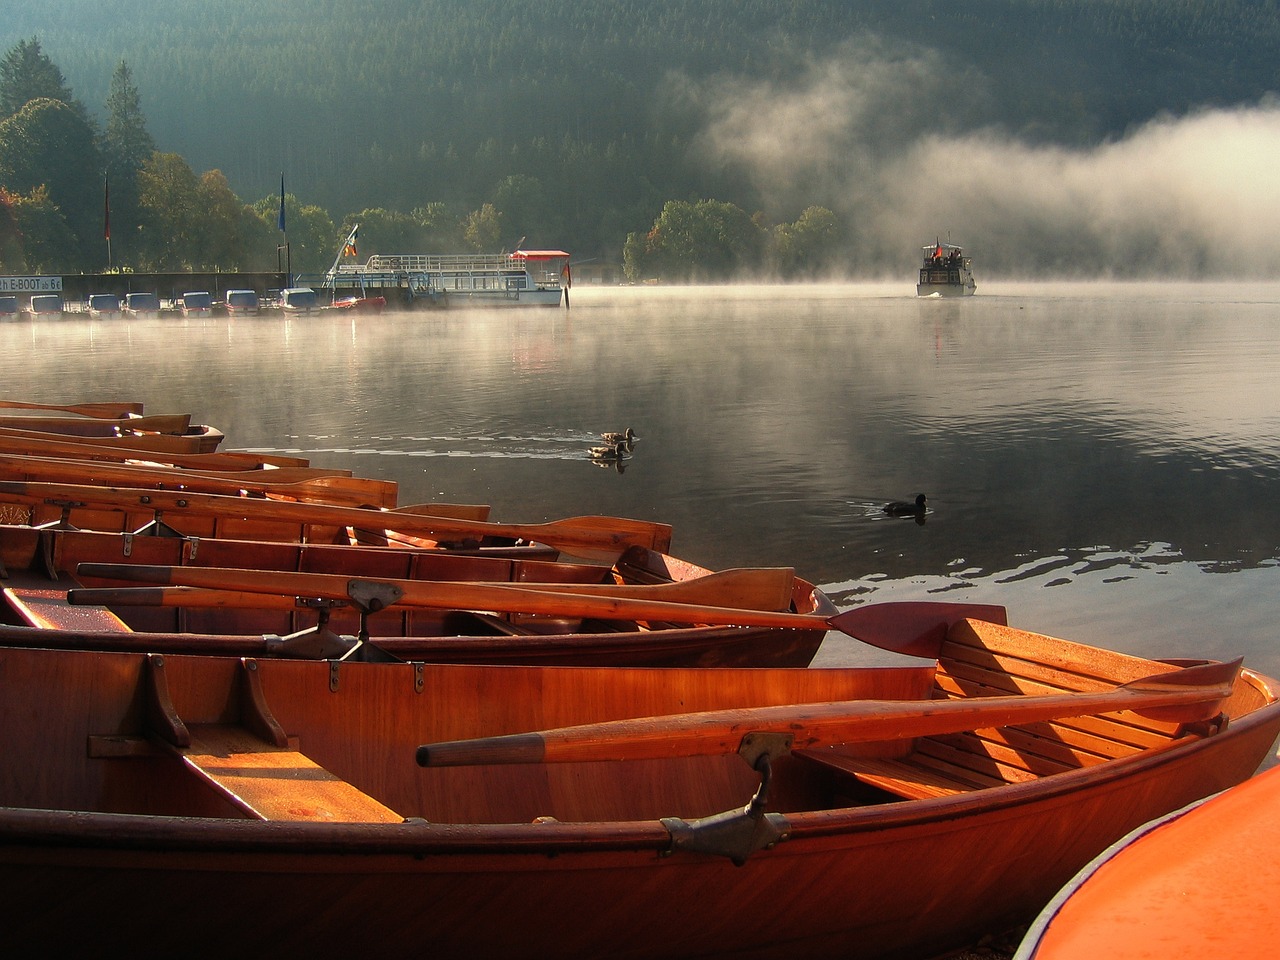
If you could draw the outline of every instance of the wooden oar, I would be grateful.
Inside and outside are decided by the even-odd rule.
[[[421,766],[651,759],[737,753],[746,734],[772,733],[792,736],[791,749],[819,748],[843,743],[893,741],[1127,710],[1170,722],[1194,722],[1215,716],[1232,691],[1242,661],[1212,663],[1159,674],[1097,692],[914,701],[860,700],[734,709],[602,722],[542,731],[423,745],[417,749],[417,761]]]
[[[492,523],[361,508],[155,490],[61,484],[0,481],[0,497],[28,502],[77,503],[119,511],[163,510],[169,522],[183,514],[374,530],[392,530],[445,540],[478,539],[488,536],[523,539],[557,547],[578,557],[614,559],[629,546],[641,546],[664,553],[669,551],[671,528],[667,524],[623,518],[585,516],[534,524]]]
[[[211,472],[137,464],[121,464],[22,456],[0,457],[0,478],[54,483],[107,484],[221,494],[230,496],[255,495],[357,506],[393,507],[399,486],[394,481],[327,475],[315,468],[284,468],[268,471]]]
[[[732,606],[743,611],[780,609],[789,604],[794,576],[792,568],[744,568],[718,572],[684,581],[663,584],[567,583],[530,583],[408,580],[388,578],[366,579],[338,574],[322,574],[185,566],[155,566],[106,563],[80,563],[78,576],[240,592],[341,600],[351,598],[354,584],[394,588],[394,604],[435,609],[473,609],[532,614],[616,619],[697,621],[689,615],[706,603]],[[68,601],[76,605],[117,603],[121,592],[105,588],[76,588],[68,591]],[[632,615],[635,610],[651,609],[674,613],[677,617]]]
[[[185,453],[174,450],[149,449],[129,446],[128,441],[144,439],[135,437],[74,437],[67,435],[0,427],[0,452],[40,456],[56,454],[68,459],[159,462],[173,466],[213,470],[238,470],[261,469],[265,466],[278,467],[309,467],[309,459],[300,457],[230,451],[206,453]],[[152,440],[165,435],[156,435]]]
[[[516,585],[475,588],[481,592],[467,594],[403,589],[420,581],[354,578],[338,575],[255,571],[225,568],[99,563],[81,563],[77,572],[82,576],[155,584],[340,599],[349,598],[352,583],[389,583],[402,590],[398,603],[436,607],[483,609],[503,612],[638,621],[665,621],[696,624],[822,630],[835,629],[860,639],[860,626],[871,607],[857,608],[829,618],[818,615],[781,612],[782,603],[770,609],[750,609],[745,604],[733,605],[673,599],[673,594],[652,593],[605,597],[591,595],[577,584],[561,584],[553,591],[539,589],[537,596],[522,594]],[[981,619],[992,606],[957,603],[927,603],[929,620],[921,612],[918,623],[909,624],[904,631],[931,630],[940,623],[944,631],[961,618]]]
[[[140,402],[123,401],[119,402],[103,402],[85,403],[63,406],[20,401],[2,400],[0,404],[0,408],[59,411],[92,418],[113,419],[142,414],[144,405]]]

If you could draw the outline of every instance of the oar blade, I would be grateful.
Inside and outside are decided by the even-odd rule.
[[[1184,690],[1199,688],[1200,698],[1164,707],[1136,707],[1132,711],[1150,719],[1178,723],[1189,723],[1207,720],[1218,715],[1227,699],[1231,696],[1242,667],[1243,658],[1225,662],[1209,662],[1179,669],[1133,681],[1118,688],[1137,694]]]
[[[893,652],[935,660],[951,626],[963,619],[972,619],[1007,625],[1006,609],[999,605],[975,603],[923,601],[893,601],[857,606],[830,619],[831,627],[872,646]]]

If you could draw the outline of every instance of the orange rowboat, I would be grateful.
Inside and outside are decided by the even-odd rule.
[[[1280,915],[1275,908],[1280,892],[1280,768],[1273,768],[1230,789],[1147,824],[1116,842],[1072,880],[1034,922],[1016,956],[1018,960],[1132,960],[1147,958],[1166,960],[1199,960],[1206,957],[1261,958],[1272,956],[1280,939]],[[1222,880],[1241,874],[1239,881],[1223,885]]]
[[[1187,685],[1164,679],[1182,668],[971,619],[953,619],[954,607],[913,604],[833,617],[836,628],[896,649],[934,649],[934,658],[882,668],[713,670],[490,666],[255,659],[0,647],[0,871],[7,935],[53,954],[138,948],[139,923],[149,944],[189,940],[196,916],[201,951],[386,956],[621,957],[879,958],[932,956],[1033,917],[1082,866],[1137,825],[1249,778],[1280,732],[1280,709],[1273,681],[1232,664],[1186,670]],[[748,722],[722,731],[734,752],[561,762],[430,764],[432,745],[630,720],[664,736],[693,715],[714,724],[726,709]],[[855,720],[893,708],[903,717],[936,718],[950,700],[967,716],[913,726],[914,737],[805,732],[815,704]],[[793,713],[789,729],[752,726],[765,710]]]

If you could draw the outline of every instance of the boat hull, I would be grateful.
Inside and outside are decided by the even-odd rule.
[[[1257,955],[1280,937],[1280,918],[1274,908],[1280,884],[1280,834],[1275,827],[1280,808],[1280,768],[1273,768],[1237,786],[1142,827],[1125,836],[1071,880],[1034,923],[1018,952],[1018,960],[1085,960],[1104,956],[1112,960],[1157,956],[1171,960],[1219,956],[1242,957]],[[1232,885],[1230,896],[1196,896],[1193,907],[1187,900],[1212,878],[1232,876],[1240,870],[1242,855],[1248,857],[1248,879]]]
[[[519,546],[509,555],[443,551],[238,540],[185,540],[170,536],[128,536],[90,531],[40,530],[24,526],[0,525],[0,561],[9,574],[3,594],[9,610],[0,617],[29,626],[0,626],[0,645],[233,656],[333,656],[330,645],[298,641],[284,648],[282,638],[318,628],[316,609],[259,598],[261,606],[238,606],[235,602],[203,607],[112,604],[110,613],[134,632],[94,628],[94,613],[107,608],[65,606],[68,584],[136,587],[128,582],[76,579],[80,563],[138,563],[167,566],[204,565],[337,573],[369,579],[467,580],[531,585],[537,582],[601,582],[612,574],[606,566],[553,563],[544,558],[519,559]],[[826,630],[648,624],[611,623],[570,618],[501,618],[464,611],[412,610],[394,607],[370,615],[363,623],[354,609],[325,609],[327,633],[354,639],[366,626],[374,655],[437,663],[675,667],[803,667],[811,663],[826,635]],[[713,572],[653,551],[632,547],[612,569],[622,582],[658,584],[699,578]],[[815,585],[796,577],[792,583],[790,604],[797,612],[830,616],[837,610]],[[46,565],[58,573],[58,581],[50,580]],[[72,625],[54,626],[65,616]]]
[[[560,305],[563,296],[561,289],[526,289],[507,291],[462,291],[448,290],[442,295],[445,305],[462,306],[468,305],[501,307],[510,306],[538,306],[555,307]]]
[[[918,297],[929,297],[933,296],[948,297],[962,297],[975,295],[976,285],[971,281],[967,283],[917,283],[916,293]]]
[[[491,733],[603,717],[702,709],[731,698],[760,703],[810,702],[857,695],[915,699],[928,687],[930,670],[650,671],[447,667],[258,661],[253,670],[276,721],[327,769],[348,778],[377,756],[379,800],[415,819],[401,823],[261,822],[242,819],[162,752],[139,739],[143,658],[138,655],[0,650],[0,803],[0,874],[9,934],[34,937],[50,952],[172,943],[191,934],[192,910],[218,922],[200,923],[200,949],[214,953],[253,943],[255,952],[437,956],[615,957],[920,957],[943,950],[1033,915],[1079,867],[1140,822],[1245,779],[1266,755],[1280,728],[1280,714],[1261,680],[1242,678],[1236,698],[1252,705],[1214,736],[1182,738],[1118,761],[1001,788],[933,799],[817,809],[805,803],[819,785],[778,767],[774,800],[786,819],[785,839],[736,865],[727,856],[676,849],[664,814],[699,817],[722,810],[721,786],[748,797],[757,778],[736,756],[659,761],[546,768],[416,769],[411,758],[416,743],[479,728]],[[166,657],[166,710],[190,721],[223,721],[235,664],[210,658]],[[33,719],[32,691],[57,687],[67,698],[55,721]],[[476,822],[464,806],[482,783],[491,822]],[[591,810],[638,810],[627,820],[593,816]],[[697,788],[673,800],[676,785]]]

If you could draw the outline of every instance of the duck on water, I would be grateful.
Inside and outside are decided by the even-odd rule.
[[[917,495],[913,502],[901,501],[893,501],[883,506],[883,512],[890,515],[903,517],[923,515],[926,511],[926,495],[922,493]]]

